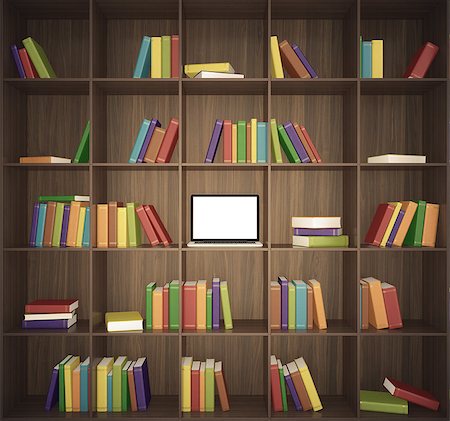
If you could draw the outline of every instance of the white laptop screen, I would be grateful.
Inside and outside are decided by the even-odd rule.
[[[191,228],[192,240],[196,241],[201,240],[249,240],[258,241],[259,197],[255,195],[192,195],[191,200]]]

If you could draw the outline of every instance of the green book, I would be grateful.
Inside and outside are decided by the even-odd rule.
[[[72,355],[68,355],[59,363],[58,376],[58,381],[59,391],[58,389],[59,396],[58,400],[59,410],[61,412],[65,412],[65,392],[64,371],[64,367],[67,362],[72,358]]]
[[[246,163],[246,121],[238,121],[237,124],[237,162],[240,163]]]
[[[227,285],[227,281],[220,281],[220,292],[221,304],[224,322],[225,329],[233,329],[233,323],[232,319],[230,302],[229,298],[229,294]]]
[[[212,327],[212,289],[207,289],[206,302],[206,329],[211,331]]]
[[[60,245],[61,234],[62,228],[62,224],[64,209],[64,204],[63,202],[60,202],[56,203],[56,210],[55,214],[54,227],[52,237],[52,246],[55,247],[59,247]]]
[[[90,121],[88,121],[86,125],[73,161],[75,163],[88,163],[89,161],[89,149],[90,127]]]
[[[171,36],[162,36],[162,78],[170,78],[171,76]]]
[[[414,247],[422,247],[422,239],[426,206],[426,202],[420,200],[416,202],[418,205],[415,213],[408,230],[404,240],[403,246]]]
[[[137,203],[132,202],[126,204],[127,210],[127,226],[128,230],[129,240],[130,247],[137,247],[141,245],[141,229],[140,224],[137,217],[136,211],[136,207],[139,206]]]
[[[296,327],[296,304],[295,285],[291,282],[289,282],[288,285],[288,329],[295,329]]]
[[[129,410],[130,406],[130,397],[128,383],[128,369],[132,362],[133,361],[130,361],[126,362],[122,369],[121,376],[121,404],[122,412],[126,412]]]
[[[150,282],[146,287],[146,307],[145,328],[148,329],[152,329],[152,309],[153,295],[153,291],[156,287],[156,282]]]
[[[362,78],[363,58],[363,39],[361,35],[360,37],[360,78]]]
[[[39,202],[50,202],[48,201],[59,202],[70,203],[71,201],[75,201],[88,202],[90,198],[89,196],[71,195],[66,195],[62,196],[39,196],[38,199]]]
[[[284,126],[280,124],[279,126],[278,124],[279,140],[280,144],[290,163],[296,163],[300,162],[300,158],[295,150],[293,145],[290,139],[285,130]]]
[[[178,280],[172,280],[169,285],[169,328],[177,330],[180,326],[179,321],[179,288],[180,290],[179,284],[180,284]]]
[[[215,359],[206,359],[205,378],[205,412],[214,412],[215,407],[214,394],[214,373]]]
[[[279,374],[281,391],[282,403],[283,411],[286,412],[288,411],[287,395],[286,388],[285,379],[282,365],[280,360],[278,359],[277,361]]]
[[[43,48],[34,40],[30,36],[22,41],[23,44],[40,78],[56,78],[56,75],[49,61]]]
[[[112,402],[113,412],[122,412],[122,371],[127,361],[127,356],[119,356],[114,363],[112,371],[113,381],[112,379],[113,385],[112,389],[113,391],[113,400]]]
[[[281,151],[280,143],[277,126],[276,119],[271,119],[270,123],[271,133],[273,160],[276,163],[283,163]]]
[[[347,235],[333,236],[299,236],[293,235],[293,246],[314,248],[315,247],[319,248],[334,247],[348,247],[349,243],[349,239]]]
[[[363,411],[379,412],[399,414],[408,414],[408,403],[406,400],[393,396],[388,392],[371,391],[365,390],[360,390],[360,409]]]

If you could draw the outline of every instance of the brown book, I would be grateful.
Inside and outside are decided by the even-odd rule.
[[[44,230],[43,243],[43,247],[51,247],[52,245],[52,240],[54,224],[56,211],[56,202],[51,201],[47,203],[47,207],[45,223]]]
[[[309,329],[313,329],[313,314],[314,303],[313,290],[311,286],[307,285],[307,328]]]
[[[246,161],[247,163],[251,163],[251,147],[252,143],[251,136],[251,123],[249,122],[247,122],[246,127]]]
[[[297,366],[295,362],[291,362],[287,364],[290,375],[299,399],[304,411],[312,410],[312,406],[307,392],[299,371]]]
[[[51,156],[34,156],[30,157],[20,157],[18,161],[22,164],[54,164],[67,163],[71,163],[71,159],[70,158],[66,158]]]
[[[229,411],[230,409],[228,396],[226,384],[222,368],[222,361],[217,361],[219,362],[215,362],[214,373],[215,375],[216,385],[222,410],[223,411]]]
[[[298,124],[299,123],[294,122],[293,125],[294,128],[301,141],[301,142],[310,158],[312,163],[317,163],[317,160],[313,152],[310,147],[310,146],[305,137]]]
[[[97,247],[97,207],[96,205],[92,205],[90,209],[90,215],[91,235],[91,246],[93,247]]]
[[[423,234],[422,239],[422,246],[427,247],[435,247],[438,221],[439,213],[439,204],[426,203],[426,208],[424,222]]]
[[[155,163],[165,134],[165,129],[159,128],[161,127],[156,127],[153,133],[151,138],[150,143],[144,157],[144,161],[148,163]]]
[[[113,248],[117,248],[117,208],[118,206],[122,207],[124,203],[120,202],[109,202],[108,205],[108,247]]]
[[[405,212],[404,216],[401,222],[396,235],[393,242],[393,246],[402,247],[404,240],[408,230],[413,218],[418,206],[416,202],[408,201],[401,201],[402,205],[401,210]]]
[[[309,73],[296,54],[287,40],[283,40],[279,45],[282,63],[284,68],[291,78],[311,78]]]
[[[360,315],[361,313],[361,329],[368,329],[369,325],[368,319],[369,305],[369,290],[368,286],[366,282],[362,280],[360,280],[361,294],[361,298],[360,302],[361,310]]]
[[[127,372],[128,378],[128,387],[130,398],[130,403],[131,411],[134,412],[138,410],[136,392],[134,378],[134,366],[136,362],[137,361],[133,361],[130,365]]]
[[[108,204],[98,204],[97,207],[97,248],[108,248],[109,243],[108,240]]]
[[[276,281],[271,281],[270,300],[270,321],[271,329],[281,329],[281,289],[280,284]]]

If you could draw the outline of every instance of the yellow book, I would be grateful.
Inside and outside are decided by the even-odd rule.
[[[77,230],[76,241],[76,245],[74,246],[81,248],[82,246],[82,241],[84,228],[85,222],[86,211],[86,207],[82,207],[80,208],[79,217]]]
[[[191,369],[193,361],[193,357],[182,357],[181,388],[182,412],[191,412]]]
[[[363,277],[362,281],[367,283],[369,287],[369,323],[377,329],[381,329],[388,328],[388,323],[382,290],[380,281],[372,277],[364,278]]]
[[[237,163],[237,124],[232,124],[232,163]]]
[[[225,62],[221,63],[211,63],[189,64],[184,65],[184,73],[190,78],[194,78],[199,72],[204,71],[234,74],[235,71],[229,62]],[[153,43],[152,47],[153,50]],[[153,42],[153,38],[152,41]]]
[[[278,40],[277,36],[271,36],[270,42],[271,50],[271,72],[272,78],[284,78],[284,76],[281,59]]]
[[[200,383],[199,390],[199,398],[200,402],[199,406],[200,408],[200,412],[205,412],[205,374],[206,364],[205,362],[201,362],[200,367],[200,372],[199,379]]]
[[[318,393],[308,367],[306,363],[303,358],[298,358],[294,360],[298,368],[303,382],[308,395],[310,401],[314,411],[318,411],[323,409]]]
[[[323,299],[320,282],[316,280],[312,279],[307,281],[308,285],[312,288],[313,292],[313,323],[320,329],[327,329],[327,323],[326,319],[324,306]]]
[[[372,40],[372,78],[383,78],[383,40]]]
[[[151,78],[162,78],[162,49],[161,44],[162,40],[161,37],[151,37]]]
[[[252,117],[251,122],[251,163],[257,163],[257,119]]]
[[[196,325],[197,329],[206,330],[206,295],[207,285],[206,280],[200,280],[197,282],[196,295]]]
[[[387,226],[385,233],[381,241],[380,246],[381,247],[386,247],[387,242],[391,233],[402,206],[401,202],[390,202],[388,203],[394,206],[394,211]]]
[[[97,412],[107,412],[107,375],[112,369],[114,361],[113,357],[105,357],[97,366]]]
[[[153,329],[158,330],[163,330],[163,287],[156,287],[153,292],[152,307],[152,319]]]
[[[66,243],[67,247],[75,247],[78,228],[79,215],[80,207],[80,202],[72,201],[71,203],[69,217],[68,225],[67,238]]]
[[[129,248],[129,243],[127,227],[127,207],[118,207],[117,210],[117,248]]]
[[[65,402],[66,412],[73,412],[72,387],[72,375],[73,371],[80,363],[80,356],[73,356],[64,366],[64,380],[65,398]]]
[[[141,315],[138,311],[128,311],[126,312],[105,312],[105,322],[108,332],[133,331],[143,331],[143,319]]]
[[[108,248],[108,204],[98,204],[97,207],[97,248]]]

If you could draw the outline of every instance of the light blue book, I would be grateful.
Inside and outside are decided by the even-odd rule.
[[[90,207],[87,207],[86,209],[85,222],[83,232],[82,243],[82,247],[89,247],[90,243]]]
[[[258,122],[257,125],[257,162],[260,163],[266,163],[267,161],[267,122]]]
[[[112,370],[108,373],[107,378],[107,412],[112,412],[113,388],[113,375],[112,377],[113,372]]]
[[[150,120],[144,119],[142,123],[139,131],[132,151],[129,159],[129,163],[137,163],[138,158],[142,147],[145,140],[146,135],[150,125]]]
[[[362,78],[372,78],[372,42],[370,41],[363,41],[362,46]]]
[[[291,282],[295,285],[296,305],[296,329],[307,329],[307,287],[305,282],[300,280],[294,280]]]
[[[147,36],[144,36],[141,45],[133,76],[133,78],[141,78],[150,77],[151,52],[151,38]]]
[[[43,240],[45,223],[46,217],[47,203],[41,203],[39,206],[38,222],[37,226],[36,237],[36,242],[35,246],[38,247],[43,247]]]
[[[88,412],[89,408],[88,406],[89,402],[88,394],[89,392],[89,371],[90,359],[88,356],[85,361],[81,363],[80,368],[80,412]]]

